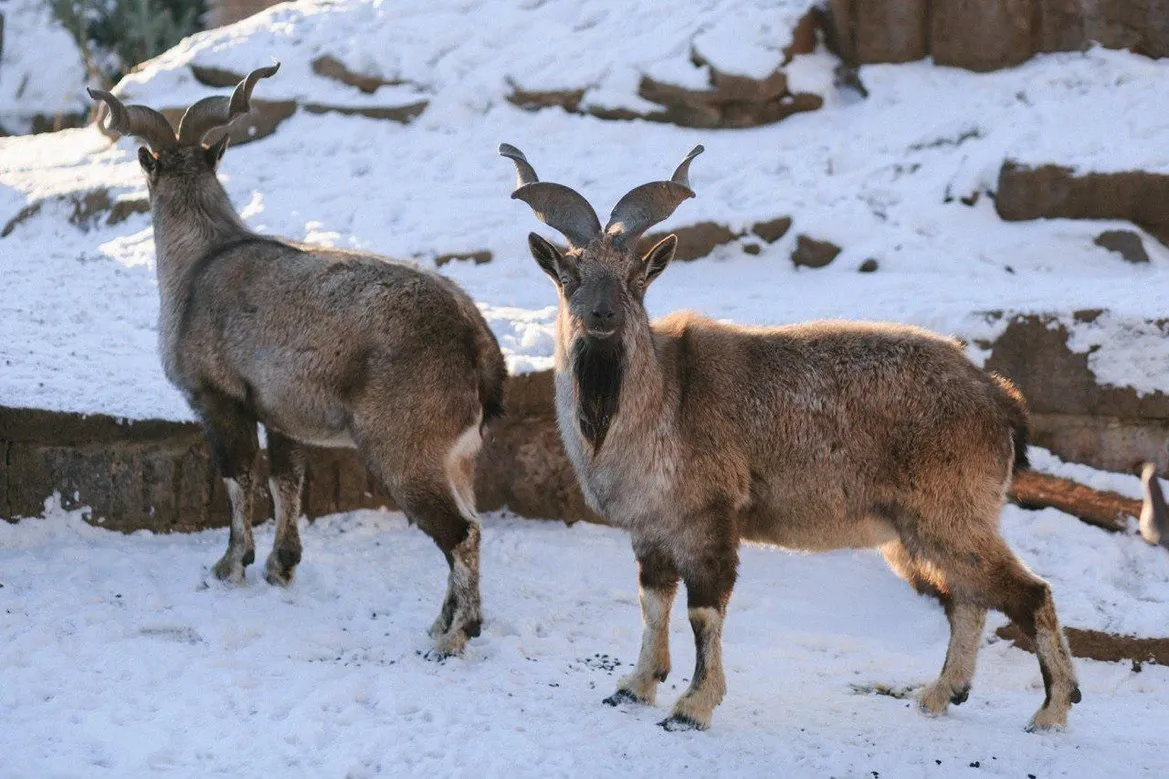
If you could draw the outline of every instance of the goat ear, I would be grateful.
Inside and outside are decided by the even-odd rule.
[[[158,159],[147,147],[143,146],[138,148],[138,159],[143,170],[149,175],[153,175],[158,167]]]
[[[208,147],[204,151],[205,157],[208,164],[213,170],[217,170],[218,165],[222,158],[228,146],[229,140],[229,135],[225,133],[221,139]]]
[[[562,255],[558,248],[534,232],[529,234],[528,241],[531,254],[543,271],[559,284],[560,280],[560,263]]]
[[[657,243],[646,253],[642,259],[645,275],[645,282],[647,286],[662,272],[674,257],[677,245],[677,238],[675,234],[669,234]]]

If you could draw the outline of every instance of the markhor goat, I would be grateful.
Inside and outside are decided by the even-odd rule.
[[[555,362],[556,406],[562,439],[591,508],[630,532],[639,567],[644,635],[637,666],[605,703],[653,702],[657,685],[669,673],[668,617],[680,577],[685,583],[697,657],[691,684],[662,725],[668,729],[706,728],[725,693],[720,634],[736,574],[741,540],[807,550],[878,546],[893,569],[918,590],[941,600],[952,631],[941,677],[924,691],[920,705],[931,714],[967,698],[987,609],[1004,611],[1035,643],[1047,696],[1030,727],[1060,727],[1080,693],[1048,585],[1025,568],[1000,536],[997,522],[1013,469],[1026,466],[1027,413],[1022,397],[1008,381],[981,371],[965,358],[958,344],[913,327],[828,321],[774,328],[728,326],[691,313],[676,313],[650,324],[644,304],[645,292],[673,258],[677,240],[670,234],[639,257],[635,252],[639,237],[693,195],[687,174],[697,146],[668,180],[638,186],[619,200],[605,229],[584,197],[566,186],[540,181],[520,150],[505,144],[499,152],[513,161],[518,172],[517,197],[569,240],[564,252],[533,232],[529,250],[559,291]]]
[[[228,97],[207,97],[187,109],[176,133],[163,115],[142,105],[124,105],[107,91],[89,91],[109,107],[109,129],[147,142],[138,154],[150,192],[161,302],[160,348],[166,376],[185,394],[202,423],[230,498],[232,517],[228,549],[212,570],[218,578],[241,582],[255,555],[251,522],[258,421],[266,426],[277,537],[264,574],[271,584],[289,584],[302,553],[297,526],[306,446],[356,447],[373,474],[382,480],[397,503],[439,545],[450,567],[448,592],[432,631],[438,653],[460,652],[468,636],[478,635],[481,618],[478,573],[480,533],[475,510],[473,479],[482,426],[500,413],[506,367],[497,343],[474,303],[449,280],[375,256],[295,244],[253,233],[241,222],[215,172],[228,143],[226,135],[208,147],[202,139],[248,112],[251,92],[259,79],[275,75],[278,64],[251,72]]]

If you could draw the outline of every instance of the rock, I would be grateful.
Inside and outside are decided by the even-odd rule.
[[[956,66],[976,71],[988,71],[1016,65],[1026,60],[1033,54],[1031,25],[1033,0],[932,0],[930,7],[930,31],[931,51],[935,64]]]
[[[655,244],[666,236],[672,233],[679,239],[674,258],[680,261],[691,261],[708,255],[716,248],[736,240],[739,236],[725,226],[712,222],[701,222],[693,225],[681,227],[671,231],[656,232],[645,235],[638,243],[638,250],[643,253],[647,251]]]
[[[0,229],[0,238],[7,237],[20,225],[41,212],[46,203],[66,205],[70,210],[67,222],[87,232],[102,215],[107,215],[105,223],[109,225],[117,224],[129,218],[132,214],[149,212],[149,200],[139,198],[114,200],[106,187],[97,189],[55,196],[26,205]]]
[[[1052,315],[1013,315],[1002,333],[992,343],[981,344],[991,352],[984,366],[1013,380],[1022,391],[1030,406],[1034,441],[1067,459],[1109,470],[1130,472],[1140,462],[1157,459],[1169,437],[1169,387],[1164,392],[1140,393],[1130,387],[1102,385],[1089,366],[1089,353],[1073,351],[1069,346],[1069,325]],[[1150,338],[1169,338],[1169,320],[1134,320],[1128,330],[1147,330]],[[1071,326],[1092,324],[1105,312],[1097,310],[1074,311]],[[988,319],[1001,319],[1002,313],[990,313]]]
[[[871,273],[877,271],[879,266],[878,261],[873,258],[866,258],[861,264],[857,270],[861,273]]]
[[[1150,260],[1145,250],[1140,236],[1136,232],[1125,230],[1112,230],[1103,232],[1095,238],[1094,243],[1097,245],[1119,254],[1129,263],[1148,263]]]
[[[758,243],[752,242],[746,242],[742,244],[743,253],[754,256],[761,254],[762,248]]]
[[[384,79],[380,77],[355,73],[347,68],[342,62],[330,55],[326,54],[318,57],[311,62],[312,71],[319,76],[331,79],[347,85],[352,86],[367,94],[371,94],[377,91],[381,86],[389,86],[402,85],[405,81],[394,79]]]
[[[1152,57],[1169,57],[1169,0],[1112,0],[1108,2],[1086,2],[1082,0],[884,0],[880,2],[858,2],[854,0],[830,0],[829,13],[822,16],[826,43],[849,64],[903,62],[933,55],[935,62],[981,71],[1013,66],[1039,52],[1078,51],[1096,44],[1115,49],[1126,49]]]
[[[795,113],[820,109],[824,98],[815,94],[790,92],[783,66],[795,55],[814,51],[818,27],[817,14],[809,13],[802,17],[793,30],[791,44],[784,50],[783,59],[772,73],[759,79],[737,74],[721,72],[694,50],[690,55],[695,66],[708,68],[709,87],[700,89],[679,86],[643,75],[638,86],[638,97],[662,107],[658,110],[638,111],[626,108],[603,108],[584,105],[585,89],[543,91],[526,89],[513,82],[509,102],[526,110],[559,107],[571,113],[582,113],[609,120],[641,119],[697,128],[743,128],[775,123]]]
[[[145,213],[150,213],[150,204],[148,199],[144,198],[136,198],[132,199],[121,199],[114,202],[109,211],[109,215],[107,219],[107,225],[113,225],[118,224],[124,221],[134,214]]]
[[[997,184],[996,210],[1001,218],[1010,221],[1044,218],[1115,219],[1130,221],[1147,231],[1164,244],[1169,245],[1169,175],[1137,171],[1114,173],[1091,173],[1076,175],[1072,169],[1056,165],[1031,167],[1008,160],[1002,166]]]
[[[421,114],[428,105],[428,101],[420,101],[400,106],[370,107],[339,106],[314,103],[305,103],[301,105],[307,112],[312,114],[335,113],[346,115],[358,115],[374,119],[395,121],[403,124],[408,123]]]
[[[436,266],[441,267],[452,261],[469,261],[476,265],[486,264],[492,260],[493,256],[491,252],[486,250],[480,250],[476,251],[449,253],[436,256],[434,261]]]
[[[840,253],[841,248],[829,242],[816,240],[800,234],[797,238],[797,245],[791,256],[794,265],[815,268],[821,268],[827,266]]]
[[[513,90],[506,99],[514,105],[525,110],[534,111],[549,107],[560,107],[570,113],[579,113],[579,107],[584,95],[585,90],[555,90],[549,91],[525,90],[512,84]]]
[[[850,57],[860,62],[906,62],[924,58],[928,53],[928,0],[887,0],[883,2],[856,3],[851,0],[836,0],[830,4],[835,18],[849,18],[848,47]],[[852,13],[837,11],[838,7],[851,9]]]
[[[773,243],[783,237],[788,231],[792,224],[792,218],[783,216],[777,218],[756,223],[752,225],[751,232],[763,240],[767,243]]]
[[[216,88],[234,88],[247,75],[214,66],[204,66],[193,64],[189,66],[193,76],[197,82],[205,86]]]

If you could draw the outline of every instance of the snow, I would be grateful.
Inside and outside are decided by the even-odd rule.
[[[187,535],[117,534],[97,528],[48,502],[45,519],[0,525],[0,627],[10,639],[0,646],[0,714],[9,725],[0,732],[7,776],[194,776],[283,774],[293,776],[457,775],[524,776],[716,772],[720,775],[963,776],[975,762],[992,776],[1124,776],[1164,774],[1160,713],[1169,702],[1169,669],[1147,664],[1138,674],[1126,663],[1075,662],[1085,696],[1063,734],[1032,735],[1020,729],[1043,695],[1034,658],[991,636],[1001,617],[991,617],[972,699],[943,718],[927,719],[904,700],[857,693],[856,688],[920,686],[934,678],[945,652],[946,624],[940,609],[893,577],[871,551],[808,555],[746,547],[724,641],[729,693],[709,734],[666,734],[654,726],[687,682],[694,655],[684,610],[676,606],[671,629],[674,671],[655,708],[607,708],[599,703],[636,658],[639,634],[635,567],[626,536],[608,527],[522,521],[496,514],[485,517],[483,583],[488,621],[463,658],[436,665],[419,656],[430,646],[423,632],[437,608],[443,585],[443,562],[427,538],[395,513],[366,511],[301,522],[306,557],[293,588],[279,591],[256,579],[238,590],[214,582],[206,569],[226,544],[226,529]],[[1004,534],[1032,568],[1051,582],[1065,625],[1139,635],[1163,635],[1169,616],[1169,557],[1134,536],[1109,534],[1053,510],[1031,512],[1006,508]],[[1031,453],[1041,470],[1075,469],[1075,476],[1112,488],[1136,479],[1062,464],[1041,449]],[[270,523],[256,530],[261,556],[272,544]]]
[[[195,83],[190,64],[244,71],[278,57],[282,72],[257,86],[256,97],[338,105],[387,105],[424,97],[430,105],[411,125],[333,114],[296,113],[270,137],[228,152],[220,176],[248,223],[262,232],[373,251],[430,265],[438,254],[489,250],[490,264],[450,263],[441,268],[478,299],[517,373],[551,365],[554,290],[526,252],[527,231],[556,236],[509,196],[515,175],[494,150],[504,140],[525,150],[542,178],[578,187],[602,214],[631,186],[667,175],[686,150],[701,141],[708,149],[691,170],[698,199],[686,202],[663,228],[713,220],[745,232],[753,222],[789,215],[795,222],[789,234],[752,257],[741,250],[745,237],[694,263],[674,263],[647,298],[652,316],[685,307],[743,323],[781,323],[825,317],[909,322],[970,339],[992,338],[1008,319],[987,319],[985,311],[1050,313],[1072,328],[1071,348],[1085,353],[1101,384],[1163,392],[1168,341],[1149,320],[1160,318],[1169,284],[1169,250],[1142,232],[1151,263],[1135,267],[1092,241],[1104,229],[1140,230],[1124,222],[1055,220],[1005,224],[992,207],[999,167],[1005,159],[1097,169],[1165,170],[1167,119],[1146,107],[1169,102],[1169,63],[1104,49],[1039,57],[1008,71],[979,74],[922,63],[862,67],[868,100],[832,86],[835,58],[822,50],[784,65],[795,87],[825,95],[826,107],[766,127],[729,131],[696,130],[655,123],[606,121],[553,109],[527,113],[506,102],[514,84],[530,89],[587,88],[585,105],[640,107],[636,84],[643,72],[688,87],[701,86],[710,69],[693,65],[690,49],[725,71],[762,73],[765,49],[779,67],[791,28],[810,3],[690,0],[683,5],[544,2],[514,6],[480,0],[440,0],[422,5],[343,0],[282,5],[232,26],[191,37],[123,81],[122,95],[156,105],[181,105],[219,91]],[[104,188],[115,198],[146,198],[131,139],[112,146],[92,128],[35,137],[0,139],[0,227],[33,203],[49,201],[0,240],[0,274],[10,292],[1,299],[0,404],[143,418],[190,419],[189,409],[163,376],[155,350],[157,302],[150,217],[139,214],[110,227],[102,216],[78,227],[67,222],[76,195]],[[403,81],[368,94],[311,73],[311,61],[329,53],[355,71]],[[789,258],[798,234],[835,242],[845,250],[824,270],[794,269]],[[1071,311],[1103,308],[1110,312],[1092,323],[1074,322]],[[725,42],[750,25],[762,35],[737,48]],[[877,273],[855,273],[868,257],[879,261]]]
[[[1169,668],[1076,660],[1084,702],[1073,709],[1066,733],[1035,735],[1021,729],[1044,696],[1035,658],[992,637],[1002,618],[991,616],[970,701],[940,718],[925,718],[909,700],[856,692],[882,684],[897,690],[926,684],[939,673],[948,632],[942,609],[895,578],[872,551],[806,555],[746,546],[723,640],[729,692],[708,733],[669,734],[654,726],[688,682],[694,651],[684,607],[676,603],[671,624],[673,671],[653,708],[600,704],[636,659],[640,630],[635,565],[626,535],[614,529],[486,516],[483,537],[484,630],[462,657],[437,664],[423,659],[429,626],[442,596],[446,568],[431,542],[399,514],[366,510],[301,524],[306,556],[292,588],[271,588],[252,572],[248,586],[232,589],[212,579],[207,568],[226,544],[226,529],[187,535],[115,534],[49,504],[45,519],[0,525],[0,623],[3,627],[0,750],[3,776],[310,776],[443,775],[518,776],[715,774],[729,776],[1106,776],[1164,775],[1163,712],[1169,704]],[[1005,534],[1032,569],[1050,580],[1065,625],[1162,636],[1169,617],[1169,556],[1133,536],[1109,534],[1051,510],[1035,513],[1009,507],[1003,513]],[[257,529],[258,553],[266,555],[274,536],[271,523]]]
[[[53,15],[46,0],[5,0],[0,10],[4,18],[2,56],[0,60],[0,128],[9,133],[27,133],[35,116],[53,117],[60,114],[84,111],[88,108],[82,99],[86,75],[80,52],[74,39]]]

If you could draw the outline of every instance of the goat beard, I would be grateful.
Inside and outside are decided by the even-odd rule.
[[[578,421],[582,433],[592,446],[595,454],[600,451],[611,424],[619,409],[620,393],[625,370],[625,352],[623,343],[617,338],[598,340],[586,336],[578,338],[573,347],[573,371],[577,386],[578,401]]]

